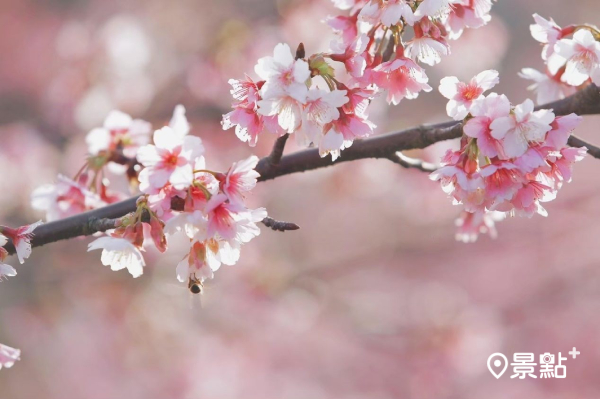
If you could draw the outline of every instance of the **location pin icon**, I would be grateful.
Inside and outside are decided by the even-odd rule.
[[[503,375],[506,370],[508,366],[508,362],[506,357],[501,353],[493,353],[488,359],[487,364],[488,368],[494,377],[498,379]]]

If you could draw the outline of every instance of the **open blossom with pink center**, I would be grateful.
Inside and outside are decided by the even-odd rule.
[[[586,29],[581,29],[574,33],[572,40],[564,38],[556,42],[554,46],[554,52],[548,61],[548,68],[552,74],[556,74],[561,67],[566,65],[566,69],[562,75],[561,80],[566,83],[573,86],[579,86],[589,79],[600,66],[600,43],[596,41],[592,33]]]
[[[497,231],[495,227],[495,222],[500,221],[506,218],[506,214],[499,212],[480,210],[473,212],[469,212],[463,211],[455,222],[457,229],[455,236],[455,240],[467,243],[475,242],[480,234],[489,234],[490,237],[494,239],[497,237]]]
[[[470,109],[470,112],[473,117],[466,122],[463,128],[464,133],[468,136],[477,139],[477,145],[482,155],[489,157],[499,157],[503,159],[507,158],[504,152],[502,142],[492,136],[490,124],[497,118],[509,116],[511,106],[508,98],[504,95],[499,95],[495,93],[491,93],[486,97],[475,100]]]
[[[318,144],[321,158],[331,154],[333,160],[337,159],[340,155],[342,150],[351,146],[354,139],[366,137],[372,134],[373,130],[376,126],[368,120],[356,114],[348,113],[343,109],[339,109],[339,118],[325,125],[323,130],[324,134],[321,138]]]
[[[148,143],[150,139],[152,128],[150,123],[139,119],[132,119],[131,116],[120,111],[114,110],[109,113],[105,120],[102,128],[96,128],[89,132],[86,138],[89,154],[96,155],[102,151],[114,151],[120,147],[126,157],[134,157],[139,147]]]
[[[402,17],[408,25],[412,25],[416,20],[412,9],[407,0],[390,0],[386,1],[372,0],[362,8],[359,14],[359,18],[368,22],[373,25],[376,25],[380,23],[388,27],[398,24],[398,23]]]
[[[232,87],[231,93],[235,100],[233,106],[234,110],[224,115],[221,123],[224,130],[234,127],[236,135],[241,141],[246,142],[252,147],[256,145],[259,134],[266,130],[279,135],[286,133],[279,125],[276,116],[264,116],[258,113],[258,103],[261,99],[259,84],[262,87],[263,81],[256,83],[247,76],[244,80],[229,79],[229,83]]]
[[[445,24],[449,34],[449,38],[453,40],[458,39],[462,34],[465,28],[478,28],[487,24],[491,19],[490,12],[492,5],[492,0],[453,0],[451,6],[451,11],[446,19]]]
[[[259,77],[265,81],[261,89],[262,98],[266,100],[288,96],[302,103],[305,101],[308,90],[306,82],[310,77],[310,70],[307,62],[300,59],[296,61],[290,49],[290,47],[286,44],[281,43],[275,46],[273,57],[269,56],[259,59],[255,67],[255,71]]]
[[[97,194],[92,192],[86,188],[87,176],[83,175],[79,178],[77,182],[64,176],[59,174],[55,184],[46,184],[39,187],[34,190],[31,195],[31,206],[35,209],[46,213],[46,221],[51,221],[60,219],[90,210],[102,207],[108,204]]]
[[[227,197],[230,202],[235,203],[243,203],[244,195],[255,187],[259,176],[259,173],[254,170],[259,160],[257,156],[252,156],[244,160],[234,163],[229,169],[227,173],[220,181],[220,188]]]
[[[499,81],[498,72],[494,70],[486,70],[473,77],[468,83],[460,82],[457,77],[452,76],[443,78],[440,82],[439,90],[442,95],[450,100],[447,105],[446,109],[449,116],[456,120],[462,120],[469,114],[471,107],[474,101],[483,97],[482,93],[494,87]]]
[[[154,145],[146,145],[138,151],[138,160],[145,168],[139,173],[140,189],[144,192],[152,194],[170,182],[177,189],[187,188],[193,182],[193,165],[196,159],[202,155],[204,151],[201,139],[194,136],[182,135],[167,125],[154,133]]]
[[[450,48],[445,38],[447,34],[443,25],[433,22],[428,18],[424,18],[414,25],[415,36],[407,43],[406,50],[406,54],[411,58],[432,66],[441,62],[441,55],[450,55]]]
[[[42,224],[41,220],[35,223],[17,228],[15,229],[7,227],[0,227],[0,233],[11,239],[15,248],[18,259],[21,264],[31,255],[32,251],[31,241],[34,235],[34,231],[38,226]]]
[[[16,361],[20,360],[21,350],[17,349],[1,344],[0,345],[0,369],[4,368],[11,368]]]
[[[302,116],[302,124],[300,129],[295,132],[296,142],[300,145],[307,146],[313,143],[319,143],[323,134],[324,126],[333,121],[339,119],[340,113],[338,109],[348,102],[348,98],[345,90],[336,90],[328,92],[317,88],[309,91],[306,104]]]
[[[105,236],[95,240],[88,245],[88,252],[93,250],[102,249],[101,261],[103,265],[110,266],[113,271],[121,270],[126,268],[133,277],[136,278],[142,275],[145,264],[143,256],[138,247],[128,239],[119,237]]]
[[[536,92],[536,100],[537,104],[542,104],[562,99],[575,93],[576,88],[561,81],[562,74],[554,75],[549,74],[549,72],[543,73],[532,68],[523,68],[519,74],[522,78],[534,81],[527,89]]]
[[[573,113],[563,116],[559,116],[555,118],[551,125],[551,129],[548,133],[545,141],[545,145],[552,147],[555,149],[560,149],[567,146],[568,139],[575,128],[582,122],[583,118]]]
[[[551,124],[554,119],[554,114],[548,110],[544,110],[534,111],[534,106],[532,101],[528,99],[523,103],[516,106],[513,113],[508,116],[496,118],[490,125],[492,137],[498,140],[502,140],[502,144],[505,155],[509,158],[519,157],[526,152],[530,142],[542,142],[545,138],[547,132],[551,130]]]
[[[427,84],[428,78],[423,69],[410,58],[400,57],[391,61],[385,62],[374,69],[374,83],[380,88],[388,91],[387,98],[388,103],[398,105],[403,98],[412,99],[417,98],[421,91],[429,92],[433,89]]]

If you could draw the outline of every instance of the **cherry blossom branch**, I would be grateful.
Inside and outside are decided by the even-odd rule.
[[[329,158],[321,158],[317,148],[309,149],[297,152],[283,157],[278,165],[270,165],[266,158],[261,159],[256,168],[260,175],[259,181],[269,180],[284,175],[312,170],[329,166],[343,162],[369,158],[393,159],[397,157],[396,152],[413,149],[421,149],[440,141],[458,138],[462,136],[462,122],[451,121],[433,125],[416,127],[397,132],[390,133],[361,140],[356,140],[351,147],[344,150],[339,158],[333,161]],[[535,109],[552,109],[557,116],[573,113],[580,115],[600,114],[600,89],[592,84],[573,95],[561,100],[539,106]],[[600,149],[572,135],[569,141],[569,145],[578,147],[585,146],[590,149],[589,154],[596,158],[600,158]]]
[[[407,161],[400,158],[397,153],[404,150],[424,148],[437,142],[462,137],[462,123],[452,121],[434,125],[416,127],[401,131],[355,141],[351,147],[343,151],[341,155],[335,162],[328,157],[321,158],[317,149],[309,149],[281,157],[287,136],[283,136],[278,139],[271,154],[261,159],[255,169],[261,175],[258,181],[265,181],[281,176],[321,168],[348,161],[369,158],[379,158],[391,160],[404,166],[408,165]],[[89,235],[114,228],[116,219],[136,210],[137,196],[124,201],[39,226],[32,241],[32,246],[36,247],[62,240]],[[552,109],[557,116],[575,113],[579,115],[600,114],[600,91],[597,86],[591,85],[577,93],[562,100],[542,105],[537,108]],[[587,146],[589,155],[600,159],[600,148],[590,144],[575,136],[570,136],[569,145],[578,147]],[[293,223],[279,222],[269,218],[262,221],[266,226],[278,231],[295,229]],[[429,171],[431,166],[412,160],[412,166]],[[10,243],[5,247],[10,254],[14,254],[14,248]]]

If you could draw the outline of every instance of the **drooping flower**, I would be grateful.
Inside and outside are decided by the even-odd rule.
[[[536,40],[544,45],[542,53],[542,58],[547,61],[554,51],[554,45],[562,35],[562,28],[555,23],[553,19],[547,20],[539,15],[534,13],[533,17],[536,23],[531,25],[530,26],[531,35]]]
[[[381,23],[385,26],[390,27],[397,24],[402,17],[408,25],[412,25],[416,19],[412,9],[406,0],[389,0],[384,2],[377,0],[372,0],[362,8],[359,14],[359,18],[364,20],[374,25]]]
[[[455,222],[457,229],[455,236],[455,240],[467,243],[475,242],[480,234],[487,234],[494,239],[497,237],[497,231],[495,227],[495,222],[502,220],[506,217],[506,214],[499,212],[491,212],[483,210],[479,210],[475,212],[469,212],[463,211]]]
[[[417,98],[421,91],[429,92],[433,89],[427,84],[428,80],[424,70],[415,62],[409,58],[400,57],[391,61],[385,62],[374,69],[374,83],[380,88],[384,90],[388,90],[387,101],[391,104],[398,105],[403,98],[412,99]]]
[[[449,116],[456,120],[462,120],[469,114],[471,107],[474,101],[483,97],[482,93],[494,87],[499,81],[498,72],[494,70],[487,70],[480,73],[474,77],[467,83],[460,82],[456,76],[444,77],[440,82],[439,90],[442,95],[450,100],[447,105],[446,109]]]
[[[450,54],[450,48],[445,38],[446,34],[444,26],[439,23],[434,23],[428,18],[422,18],[419,22],[414,25],[415,36],[406,44],[406,54],[413,59],[432,66],[442,61],[440,56]]]
[[[32,251],[31,240],[34,235],[34,230],[43,223],[40,221],[14,229],[5,226],[0,228],[0,233],[11,239],[15,248],[18,259],[21,264],[31,255]]]
[[[16,361],[20,360],[21,350],[17,349],[1,344],[0,345],[0,369],[4,368],[11,368]]]
[[[142,275],[145,262],[142,254],[136,245],[129,240],[124,238],[109,236],[105,236],[97,239],[88,245],[88,252],[97,249],[102,249],[101,261],[103,265],[110,266],[113,271],[121,270],[126,268],[133,277],[136,278]]]
[[[342,150],[351,146],[354,140],[360,138],[367,137],[373,133],[373,130],[376,126],[368,120],[363,118],[359,115],[346,112],[344,109],[340,109],[339,118],[325,125],[323,130],[324,134],[319,143],[319,152],[322,158],[331,153],[332,161],[339,157]]]
[[[534,111],[534,106],[532,101],[528,99],[523,103],[516,106],[513,114],[495,119],[491,124],[491,135],[496,139],[502,141],[504,152],[508,158],[512,158],[520,156],[526,152],[529,142],[540,142],[544,140],[547,132],[551,130],[551,124],[554,119],[554,115],[551,111],[547,110]]]

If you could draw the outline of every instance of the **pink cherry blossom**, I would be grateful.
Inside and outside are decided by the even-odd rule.
[[[373,132],[373,130],[376,126],[371,122],[356,114],[348,113],[343,109],[340,109],[339,118],[324,126],[324,134],[319,143],[319,152],[322,158],[330,154],[333,161],[339,157],[342,150],[349,147],[355,139],[370,136]]]
[[[253,189],[256,185],[259,173],[254,170],[259,160],[257,156],[252,156],[239,162],[234,163],[229,169],[226,175],[220,179],[220,188],[227,197],[230,202],[235,203],[243,203],[244,194]]]
[[[154,145],[147,145],[138,149],[138,161],[146,167],[139,173],[140,189],[147,193],[153,193],[153,190],[160,189],[169,182],[177,189],[182,189],[189,186],[193,180],[193,165],[196,159],[201,156],[204,151],[201,139],[198,137],[178,134],[173,128],[166,126],[154,133]]]
[[[115,110],[109,113],[105,120],[103,128],[97,128],[90,131],[86,137],[86,141],[89,153],[95,155],[102,151],[114,151],[120,147],[126,157],[134,157],[139,147],[149,142],[152,129],[150,123],[138,119],[134,120],[128,114]]]
[[[46,221],[53,221],[77,214],[85,211],[102,207],[107,204],[97,193],[93,193],[85,187],[87,179],[83,174],[77,182],[62,175],[57,175],[57,183],[43,185],[35,189],[31,195],[31,205],[34,209],[46,212]]]
[[[450,100],[447,105],[446,109],[449,116],[456,120],[462,120],[469,114],[471,107],[474,101],[483,97],[482,93],[494,87],[499,81],[498,72],[494,70],[487,70],[480,73],[474,77],[467,83],[460,82],[457,77],[445,77],[440,82],[439,90],[442,95]]]
[[[31,241],[34,235],[34,230],[43,223],[40,221],[14,229],[7,227],[0,227],[0,233],[11,239],[15,248],[18,259],[21,264],[31,255],[32,251]]]
[[[1,344],[0,345],[0,369],[4,368],[11,368],[16,361],[20,360],[21,350],[17,349]]]
[[[301,59],[295,60],[290,48],[287,44],[279,43],[274,50],[274,55],[261,58],[255,67],[255,71],[259,77],[265,81],[261,89],[261,95],[264,100],[269,100],[289,96],[302,104],[305,100],[308,90],[306,83],[310,76],[310,71],[307,62]]]
[[[369,22],[374,25],[376,25],[380,23],[388,27],[398,24],[398,23],[402,17],[408,25],[412,25],[416,19],[412,10],[407,0],[389,0],[384,2],[377,0],[372,0],[362,8],[359,14],[359,18]]]
[[[552,129],[548,133],[544,144],[557,149],[561,149],[567,146],[567,142],[573,130],[582,122],[583,118],[573,113],[563,116],[559,116],[555,118],[551,125]]]
[[[559,68],[566,64],[565,72],[562,75],[561,80],[566,83],[573,86],[578,86],[584,83],[595,71],[599,67],[600,61],[600,43],[596,41],[594,37],[590,31],[586,29],[580,29],[574,33],[573,39],[560,39],[554,46],[554,53],[548,62],[548,67],[552,74],[556,74]]]
[[[546,217],[548,214],[546,210],[541,206],[540,202],[546,202],[555,198],[555,191],[550,187],[534,180],[531,180],[524,184],[522,188],[518,190],[511,202],[517,215],[527,217],[531,217],[536,213]]]
[[[260,88],[264,83],[264,81],[256,83],[247,76],[245,80],[238,80],[230,79],[229,83],[232,87],[231,93],[235,101],[233,105],[234,110],[224,115],[221,123],[224,130],[230,129],[235,126],[235,131],[236,135],[241,141],[246,142],[252,147],[256,145],[259,136],[264,130],[280,135],[285,134],[285,132],[279,125],[277,121],[277,116],[264,116],[258,113],[258,103],[262,98],[260,94]]]
[[[441,62],[441,55],[450,55],[450,48],[445,38],[446,34],[445,29],[441,24],[434,23],[428,18],[424,18],[414,25],[415,36],[407,43],[406,50],[406,54],[411,58],[432,66]]]
[[[471,107],[470,112],[473,117],[466,122],[463,128],[464,133],[468,136],[477,139],[477,145],[482,155],[489,157],[499,157],[503,159],[507,158],[504,152],[501,141],[492,136],[490,125],[495,119],[508,116],[510,112],[510,103],[507,97],[503,95],[499,95],[495,93],[491,93],[486,97],[474,101]]]
[[[191,279],[193,281],[203,283],[205,280],[214,278],[214,272],[219,268],[220,264],[215,255],[216,255],[205,243],[196,241],[191,245],[190,252],[178,264],[176,268],[177,279],[181,282],[185,282]]]
[[[358,35],[357,22],[358,14],[348,16],[341,16],[331,17],[327,18],[325,22],[337,33],[341,36],[342,42],[345,44],[349,44],[353,42]]]
[[[491,20],[491,16],[489,15],[492,5],[492,0],[453,0],[451,10],[445,23],[449,34],[449,38],[453,40],[458,39],[462,34],[465,28],[478,28],[484,26]]]
[[[451,0],[423,0],[419,5],[414,15],[420,18],[425,17],[438,17],[448,13],[451,9]]]
[[[502,140],[503,149],[507,157],[512,158],[517,157],[525,153],[528,147],[529,142],[540,142],[544,140],[547,132],[552,129],[550,125],[554,119],[554,114],[548,110],[533,111],[534,107],[533,102],[528,99],[521,104],[516,106],[513,114],[495,119],[490,125],[492,137],[498,140]]]
[[[364,34],[359,36],[349,45],[334,41],[331,46],[333,52],[330,57],[333,61],[343,62],[349,74],[356,78],[363,76],[367,63],[365,54],[365,51],[369,42],[369,38]]]
[[[424,70],[410,58],[400,57],[391,61],[385,62],[375,68],[374,83],[380,88],[384,90],[388,90],[387,101],[391,104],[398,105],[403,98],[412,99],[417,98],[420,91],[430,92],[433,89],[427,84],[428,80]]]
[[[505,161],[499,161],[485,166],[481,168],[480,175],[484,178],[486,198],[488,202],[485,206],[489,209],[494,209],[505,201],[510,201],[526,180],[519,169],[515,164]]]
[[[313,143],[319,143],[323,132],[324,126],[333,121],[339,119],[340,113],[338,109],[349,101],[345,90],[335,90],[330,92],[319,89],[313,89],[308,92],[307,102],[302,115],[302,128],[295,132],[296,142],[300,145],[307,146]]]
[[[539,42],[545,44],[542,53],[542,59],[547,60],[554,53],[554,45],[562,35],[561,32],[562,28],[555,23],[553,19],[547,20],[535,13],[533,17],[536,23],[531,25],[530,24],[530,29],[532,37]]]
[[[142,275],[145,264],[143,256],[137,246],[133,244],[130,240],[124,238],[109,236],[104,236],[95,240],[88,245],[88,252],[93,250],[102,249],[101,261],[103,265],[110,266],[113,271],[121,270],[126,268],[133,277],[136,278]]]
[[[497,231],[495,227],[495,222],[502,220],[506,217],[504,213],[498,212],[491,212],[483,210],[479,210],[475,212],[469,212],[463,211],[455,222],[457,229],[455,236],[455,240],[467,243],[475,242],[480,234],[489,234],[490,237],[494,239],[497,237]]]
[[[532,68],[523,68],[519,74],[522,78],[534,81],[534,83],[528,87],[528,90],[534,91],[537,97],[535,101],[539,104],[542,104],[562,99],[575,93],[576,88],[561,81],[562,74],[556,75],[551,75],[548,73],[542,73]]]

